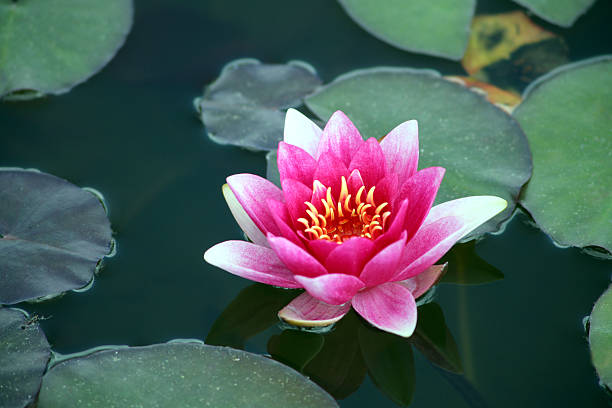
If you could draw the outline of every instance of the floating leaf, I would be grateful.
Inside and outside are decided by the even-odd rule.
[[[266,178],[276,184],[280,189],[281,185],[280,180],[280,175],[277,163],[277,150],[273,150],[266,154],[266,160],[267,164],[266,169]]]
[[[592,360],[602,384],[612,389],[612,291],[612,287],[611,285],[598,300],[594,307],[589,320],[590,322],[589,341],[591,352]]]
[[[508,113],[511,113],[516,106],[521,102],[521,97],[516,93],[512,91],[508,91],[504,90],[485,82],[479,81],[473,78],[460,76],[448,76],[444,78],[446,79],[461,84],[474,92],[482,94],[491,103],[499,107]]]
[[[416,348],[432,363],[448,371],[461,374],[463,370],[457,346],[452,334],[445,323],[443,312],[439,305],[435,303],[429,303],[418,308],[418,320],[414,335],[410,339]]]
[[[612,250],[612,169],[609,163],[612,158],[612,114],[612,56],[604,56],[564,66],[541,78],[526,90],[523,103],[513,112],[528,137],[534,158],[534,174],[524,193],[521,201],[539,226],[559,244],[581,247],[598,246],[608,251]]]
[[[40,387],[42,377],[50,356],[50,347],[44,334],[36,322],[36,317],[28,318],[24,311],[16,309],[0,308],[0,406],[5,408],[24,407],[33,402]]]
[[[564,27],[568,27],[572,26],[576,19],[591,7],[595,0],[513,0],[515,2],[527,8],[538,16],[547,21]]]
[[[473,16],[476,0],[437,0],[434,4],[427,0],[388,0],[382,3],[376,0],[338,0],[352,19],[364,29],[376,37],[394,46],[404,50],[458,60],[463,56],[468,40],[470,22]]]
[[[295,371],[273,360],[255,354],[224,347],[209,346],[194,342],[174,342],[143,347],[120,348],[95,352],[87,356],[68,359],[57,364],[44,375],[37,408],[75,407],[86,401],[88,407],[126,407],[135,406],[158,407],[244,407],[337,407],[336,402],[330,396],[309,380]]]
[[[322,119],[328,119],[336,109],[343,110],[354,122],[364,137],[382,137],[399,124],[410,119],[417,119],[419,123],[420,161],[422,167],[443,166],[447,171],[436,199],[437,203],[472,195],[496,195],[509,201],[507,209],[474,232],[472,236],[484,232],[497,230],[501,222],[512,214],[521,187],[529,179],[531,172],[531,157],[526,138],[515,120],[480,96],[459,85],[443,79],[435,71],[392,68],[376,68],[356,71],[342,76],[306,99],[307,106]]]
[[[408,406],[413,398],[415,387],[415,369],[411,343],[406,339],[362,324],[359,328],[359,340],[363,356],[370,376],[377,387],[392,400],[401,406]]]
[[[110,225],[105,208],[99,197],[66,181],[51,175],[34,171],[14,169],[0,169],[0,255],[0,303],[11,304],[44,296],[53,295],[69,290],[84,287],[92,280],[100,259],[110,253],[112,240]]]
[[[285,330],[279,335],[275,335],[270,338],[268,342],[268,351],[274,359],[288,365],[296,370],[301,371],[314,357],[322,348],[324,343],[323,335],[309,332],[289,329],[291,330]]]
[[[229,346],[235,348],[242,349],[247,339],[268,328],[279,321],[277,313],[293,299],[300,292],[283,289],[261,284],[254,284],[242,290],[220,315],[214,323],[206,339],[206,344]]]
[[[513,11],[513,12],[489,15],[481,15],[474,17],[471,27],[471,31],[467,48],[461,63],[466,70],[471,76],[483,68],[496,62],[509,59],[512,53],[524,45],[538,42],[555,37],[553,33],[545,30],[535,24],[521,11]]]
[[[0,97],[13,93],[14,98],[27,99],[45,94],[60,94],[68,91],[74,86],[86,80],[105,66],[116,53],[123,43],[131,27],[133,10],[132,0],[80,0],[0,0],[0,74]]]
[[[481,258],[475,252],[475,241],[455,245],[439,262],[448,262],[448,269],[441,279],[441,283],[466,284],[482,284],[504,279],[503,273],[493,266],[489,264]]]
[[[214,141],[221,144],[230,144],[257,150],[271,150],[276,148],[283,135],[285,110],[302,104],[303,98],[322,85],[314,69],[306,63],[293,61],[286,64],[265,64],[253,59],[242,59],[230,63],[224,67],[218,79],[207,87],[203,96],[194,101],[208,132],[209,137]]]

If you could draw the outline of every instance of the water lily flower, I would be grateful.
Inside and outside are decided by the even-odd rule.
[[[414,333],[417,317],[416,299],[437,282],[443,270],[443,265],[434,265],[457,241],[505,208],[507,201],[495,196],[471,196],[432,206],[445,171],[441,166],[417,170],[419,152],[417,123],[414,119],[400,124],[380,141],[374,138],[364,140],[352,122],[340,110],[334,113],[323,130],[296,110],[289,109],[285,119],[284,139],[278,146],[278,164],[282,190],[266,179],[250,174],[239,174],[228,177],[223,193],[233,215],[251,242],[235,240],[218,243],[203,254],[206,261],[231,273],[257,282],[287,288],[302,288],[306,290],[278,313],[281,318],[293,324],[305,326],[323,326],[338,321],[352,308],[372,325],[382,330],[406,337]]]

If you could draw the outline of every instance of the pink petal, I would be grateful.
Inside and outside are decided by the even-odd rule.
[[[317,161],[317,165],[312,179],[320,181],[324,185],[332,188],[332,196],[336,197],[340,193],[341,185],[341,176],[348,178],[349,174],[348,169],[340,159],[332,153],[327,152],[322,154]]]
[[[338,243],[330,241],[323,239],[315,239],[313,240],[308,240],[307,245],[311,252],[321,263],[325,264],[325,262],[330,253],[340,245]]]
[[[272,249],[263,247],[243,241],[225,241],[214,246],[206,251],[203,258],[209,263],[235,275],[240,276],[253,281],[271,285],[289,288],[298,288],[302,286],[294,280],[292,274],[281,261]]]
[[[359,237],[354,237],[341,244],[335,244],[337,247],[330,252],[325,261],[325,266],[329,273],[341,273],[350,275],[359,276],[365,262],[369,258],[374,247],[373,241],[367,238]]]
[[[397,282],[410,290],[414,298],[416,299],[420,297],[439,281],[447,269],[447,263],[440,265],[433,265],[421,273],[409,279]]]
[[[358,130],[346,115],[340,111],[336,111],[331,117],[327,123],[323,131],[315,158],[318,159],[324,152],[330,152],[337,157],[347,166],[350,164],[352,158],[364,142]]]
[[[295,230],[303,230],[304,226],[297,222],[297,218],[306,217],[307,215],[305,211],[307,207],[304,203],[310,199],[312,194],[312,190],[301,182],[291,179],[286,179],[282,181],[282,189],[284,196],[284,201]]]
[[[404,229],[405,222],[409,205],[408,200],[403,200],[396,212],[392,212],[390,220],[386,226],[386,231],[374,241],[378,252],[399,238]]]
[[[405,182],[400,191],[400,196],[409,200],[410,205],[408,211],[410,215],[407,219],[404,226],[408,233],[408,241],[412,238],[422,224],[430,210],[434,201],[441,182],[445,172],[445,169],[441,167],[429,167],[419,171]]]
[[[359,170],[362,178],[366,186],[374,186],[381,179],[385,176],[385,158],[382,150],[378,142],[375,138],[369,138],[354,155],[348,167],[349,171]]]
[[[308,327],[319,327],[331,325],[341,319],[351,308],[350,302],[340,305],[332,305],[322,302],[305,292],[300,295],[278,312],[278,316],[283,320],[295,326]]]
[[[311,255],[303,249],[285,238],[281,237],[276,237],[270,234],[268,236],[268,241],[271,247],[280,259],[293,274],[311,277],[316,277],[322,275],[327,274],[327,270]]]
[[[268,207],[275,221],[280,232],[280,235],[288,239],[292,242],[301,247],[304,247],[304,245],[300,239],[291,226],[292,222],[290,218],[287,210],[285,204],[279,201],[275,200],[267,200]],[[268,242],[266,237],[266,246],[269,246]]]
[[[400,185],[399,184],[399,179],[397,175],[392,173],[385,176],[384,178],[377,182],[374,196],[377,203],[388,202],[392,208],[397,204],[398,199],[402,198],[398,194]]]
[[[375,286],[387,282],[398,272],[397,269],[402,255],[403,249],[406,243],[406,234],[405,232],[401,234],[400,239],[385,248],[374,256],[364,267],[359,277],[366,285],[368,287]]]
[[[318,145],[321,137],[322,131],[318,126],[300,112],[292,108],[287,110],[285,119],[284,134],[284,142],[301,148],[313,157],[316,155]]]
[[[447,202],[432,208],[424,223],[416,234],[409,242],[405,248],[401,263],[401,272],[392,280],[403,280],[419,274],[437,261],[460,239],[483,223],[503,210],[507,205],[506,201],[498,197],[490,196],[473,196]]]
[[[238,201],[232,191],[227,184],[224,184],[222,188],[222,192],[230,210],[236,221],[240,227],[251,241],[260,246],[269,246],[266,237],[260,229],[255,224]]]
[[[356,294],[352,301],[353,308],[365,319],[374,326],[382,330],[404,337],[408,337],[412,335],[416,326],[417,318],[417,307],[413,296],[409,290],[401,285],[394,283],[387,283],[365,290]]]
[[[331,305],[338,305],[343,304],[351,300],[356,293],[365,286],[363,282],[356,277],[351,275],[339,274],[327,274],[312,278],[296,275],[293,278],[304,287],[310,295],[322,301]]]
[[[313,180],[313,174],[317,163],[309,153],[298,147],[281,141],[278,147],[277,158],[278,167],[281,181],[287,178],[294,179],[301,182],[306,185],[311,185]]]
[[[362,177],[360,171],[356,169],[355,169],[350,172],[350,174],[347,183],[350,192],[357,192],[363,185],[364,187],[364,182]]]
[[[416,119],[402,123],[395,128],[379,143],[386,159],[387,169],[387,174],[394,173],[399,175],[402,182],[412,176],[417,170],[419,154],[418,131],[418,125]]]
[[[236,174],[227,178],[227,183],[240,204],[259,229],[264,233],[271,232],[277,236],[279,232],[275,222],[269,211],[266,201],[272,198],[283,202],[283,193],[279,188],[269,181],[261,177],[250,174]]]

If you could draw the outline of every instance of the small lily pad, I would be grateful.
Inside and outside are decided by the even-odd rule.
[[[609,164],[612,159],[612,114],[612,56],[604,56],[564,66],[555,70],[532,84],[525,92],[522,102],[513,113],[528,137],[533,154],[534,164],[534,174],[525,191],[521,201],[539,226],[560,245],[581,247],[595,246],[612,251],[612,168]]]
[[[142,347],[120,348],[94,352],[90,355],[65,360],[52,367],[44,376],[38,403],[38,408],[75,407],[86,403],[88,407],[129,407],[144,406],[154,408],[169,407],[198,408],[206,406],[217,407],[260,407],[264,408],[315,407],[337,407],[335,400],[307,378],[292,369],[266,357],[225,347],[210,346],[195,342],[181,341]]]
[[[612,390],[612,292],[612,285],[598,300],[594,307],[589,320],[590,324],[589,338],[592,360],[602,384]]]
[[[230,63],[224,67],[218,79],[206,88],[203,97],[195,99],[194,103],[211,139],[219,144],[230,144],[256,150],[269,150],[276,149],[279,142],[283,137],[285,110],[302,104],[303,98],[314,91],[322,84],[313,67],[305,63],[293,61],[286,64],[265,64],[253,59],[242,59]]]
[[[351,18],[364,29],[376,37],[396,47],[404,50],[458,60],[463,56],[468,40],[470,25],[476,4],[476,0],[437,0],[434,4],[429,0],[389,0],[382,2],[375,0],[338,0]]]
[[[111,252],[112,240],[110,225],[105,208],[99,197],[66,181],[52,175],[35,171],[15,169],[0,169],[0,255],[0,303],[11,304],[46,296],[58,294],[68,290],[82,288],[92,280],[100,259]]]
[[[68,91],[74,86],[86,80],[105,66],[123,44],[132,24],[133,7],[132,0],[0,0],[0,97],[11,95],[19,99],[27,99],[47,94],[60,94]]]
[[[508,208],[471,234],[473,236],[486,232],[499,230],[502,222],[512,214],[521,188],[531,175],[531,157],[527,139],[515,120],[480,96],[460,85],[443,79],[436,71],[401,68],[374,68],[355,71],[341,76],[306,99],[306,105],[322,119],[328,119],[336,109],[344,111],[355,123],[363,137],[382,137],[402,122],[412,119],[418,119],[420,151],[419,167],[441,166],[447,169],[436,199],[436,203],[472,195],[493,195],[501,197],[508,201]]]
[[[26,313],[18,309],[0,308],[0,406],[6,408],[21,408],[27,406],[33,402],[39,390],[43,374],[46,368],[50,355],[50,348],[46,338],[36,321],[35,317],[29,318]]]
[[[596,0],[512,0],[525,7],[541,18],[547,21],[563,27],[571,27],[578,17],[586,12]]]

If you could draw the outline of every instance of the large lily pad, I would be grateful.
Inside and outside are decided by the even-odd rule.
[[[593,364],[594,364],[602,384],[612,389],[612,291],[612,285],[599,299],[596,303],[590,317],[590,323],[589,340]]]
[[[576,19],[591,7],[595,0],[512,0],[515,2],[527,8],[538,16],[547,21],[564,27],[568,27],[572,26]]]
[[[612,168],[610,164],[612,148],[612,69],[612,56],[604,56],[564,66],[541,78],[526,90],[523,103],[513,113],[527,135],[533,152],[534,174],[524,193],[521,201],[539,226],[559,244],[579,247],[596,246],[612,251]]]
[[[89,355],[65,360],[51,368],[44,377],[38,404],[38,408],[75,407],[86,403],[88,407],[134,407],[138,406],[155,407],[248,407],[282,408],[297,407],[337,407],[335,400],[312,382],[297,372],[273,360],[255,354],[224,347],[209,346],[196,342],[175,342],[148,346],[99,351]]]
[[[271,150],[277,148],[278,143],[283,137],[285,110],[302,104],[303,98],[322,85],[314,69],[306,63],[293,61],[286,64],[265,64],[253,59],[242,59],[230,63],[224,67],[218,79],[206,88],[203,97],[197,98],[194,102],[206,127],[209,137],[214,141],[221,144],[230,144],[257,150]]]
[[[473,195],[496,195],[509,201],[506,210],[478,229],[473,235],[483,232],[498,230],[502,221],[508,218],[512,213],[521,188],[531,175],[531,157],[526,138],[515,120],[480,96],[462,86],[443,79],[435,71],[398,68],[374,68],[345,74],[306,99],[307,106],[322,119],[328,119],[337,108],[343,111],[354,121],[364,137],[382,137],[399,124],[410,119],[417,119],[419,124],[420,168],[432,166],[444,166],[447,171],[436,199],[438,203],[461,197]]]
[[[21,98],[38,96],[42,94],[59,94],[69,91],[73,86],[86,80],[107,64],[124,42],[131,27],[133,10],[132,0],[0,0],[0,97],[12,93]]]
[[[458,60],[462,57],[467,46],[470,24],[476,4],[476,0],[438,0],[434,2],[427,0],[389,0],[382,2],[375,0],[338,0],[352,19],[363,28],[376,37],[394,46],[404,50]]]
[[[0,169],[0,255],[0,303],[10,304],[84,287],[92,280],[100,259],[110,252],[112,241],[110,225],[105,208],[99,197],[66,181],[51,175],[35,171],[15,169]]]
[[[23,311],[16,309],[0,308],[0,406],[6,408],[22,408],[33,402],[39,390],[43,374],[46,368],[50,355],[50,347],[44,334],[38,325],[35,317],[29,318]]]

